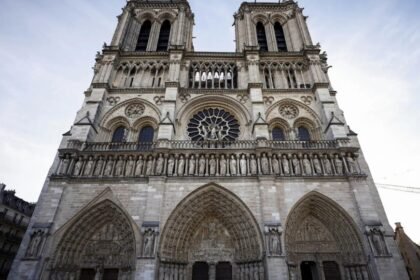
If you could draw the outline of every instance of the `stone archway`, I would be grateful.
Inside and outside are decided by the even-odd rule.
[[[288,263],[289,267],[290,279],[302,280],[323,279],[328,280],[343,279],[366,280],[370,279],[366,258],[364,252],[360,234],[352,218],[337,204],[325,196],[316,192],[312,192],[300,200],[292,209],[287,220],[285,231],[285,244]]]
[[[64,231],[56,249],[52,262],[50,275],[49,279],[71,280],[84,279],[113,279],[117,280],[126,279],[131,279],[132,273],[135,269],[136,244],[135,239],[135,234],[129,219],[120,207],[110,200],[106,199],[87,209],[75,217],[69,225],[64,226]]]
[[[215,280],[217,275],[223,275],[223,279],[231,278],[236,279],[249,279],[260,280],[264,279],[264,270],[262,262],[263,254],[262,237],[256,221],[251,212],[239,198],[224,188],[211,184],[203,187],[192,193],[177,206],[168,219],[163,231],[160,246],[160,254],[161,260],[159,272],[159,279],[173,279],[188,280],[193,279],[193,265],[207,263],[209,267],[208,275],[210,280]],[[201,271],[194,274],[201,275]],[[227,271],[230,266],[231,272]]]

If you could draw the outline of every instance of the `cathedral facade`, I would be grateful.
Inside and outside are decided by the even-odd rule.
[[[44,186],[31,223],[8,279],[94,280],[287,280],[403,280],[408,279],[377,191],[355,134],[349,127],[337,103],[336,94],[329,81],[327,57],[312,40],[301,7],[292,0],[275,3],[242,3],[234,17],[236,52],[198,52],[193,46],[194,15],[187,0],[130,0],[124,8],[112,40],[96,57],[94,77],[70,131],[65,133]]]

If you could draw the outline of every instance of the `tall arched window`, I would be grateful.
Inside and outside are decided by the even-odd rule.
[[[278,51],[287,51],[287,47],[284,33],[282,25],[278,22],[276,22],[274,26],[276,38],[277,45],[278,47]]]
[[[256,26],[257,38],[258,43],[261,51],[268,51],[268,47],[266,34],[264,25],[260,22],[258,22]]]
[[[158,42],[157,51],[167,51],[169,43],[170,32],[171,28],[171,22],[170,24],[169,20],[165,20],[162,25],[160,31]]]
[[[311,137],[309,131],[306,127],[300,126],[298,129],[299,136],[299,140],[302,141],[310,141],[311,139]]]
[[[126,128],[124,126],[120,126],[115,130],[113,134],[112,141],[114,143],[121,143],[126,142],[128,132]]]
[[[273,127],[272,134],[272,140],[275,141],[285,141],[285,135],[283,129],[279,127],[275,127],[274,129]]]
[[[139,134],[139,137],[138,142],[141,143],[149,143],[153,142],[154,138],[154,131],[153,127],[149,126],[146,126],[142,128]]]
[[[136,51],[146,51],[150,35],[151,27],[151,22],[148,20],[142,24],[138,39],[136,47]]]

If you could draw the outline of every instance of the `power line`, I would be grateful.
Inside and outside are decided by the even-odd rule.
[[[420,194],[420,188],[417,187],[405,186],[390,184],[386,184],[376,183],[376,184],[379,188],[396,191],[401,192],[413,193]]]

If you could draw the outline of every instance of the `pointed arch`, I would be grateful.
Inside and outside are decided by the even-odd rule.
[[[299,200],[292,208],[286,220],[285,233],[285,244],[286,252],[289,263],[296,267],[300,266],[302,262],[325,262],[334,261],[338,262],[344,271],[353,270],[356,266],[364,276],[359,279],[369,279],[367,275],[367,260],[365,256],[361,233],[357,225],[348,213],[337,203],[323,194],[314,191],[309,193]]]
[[[287,48],[285,36],[282,24],[281,23],[277,21],[274,25],[274,29],[276,38],[277,47],[279,52],[281,51],[286,52],[287,50]]]
[[[192,243],[192,240],[200,226],[204,222],[210,217],[218,220],[228,232],[234,247],[234,260],[238,262],[250,262],[261,261],[263,256],[263,247],[262,236],[257,223],[253,215],[246,205],[234,194],[226,189],[216,184],[212,183],[200,188],[191,193],[178,204],[169,217],[162,233],[159,252],[163,261],[189,262],[189,249]]]
[[[145,20],[142,24],[140,30],[140,31],[137,42],[136,49],[134,50],[139,51],[143,51],[143,52],[147,50],[147,46],[149,41],[152,24],[150,20]]]
[[[138,247],[136,240],[140,239],[139,232],[134,223],[126,212],[117,202],[113,196],[112,191],[108,188],[72,218],[58,230],[54,234],[54,239],[56,243],[55,250],[52,260],[52,273],[51,277],[65,273],[69,280],[83,270],[95,270],[99,267],[116,271],[121,275],[130,276],[135,270],[135,266],[136,254]]]
[[[157,48],[157,51],[167,51],[168,49],[170,36],[171,30],[171,23],[169,20],[165,20],[162,24],[160,30]]]
[[[260,48],[260,51],[267,52],[268,50],[268,46],[267,37],[265,29],[265,25],[260,21],[256,23],[256,29],[257,41]]]

